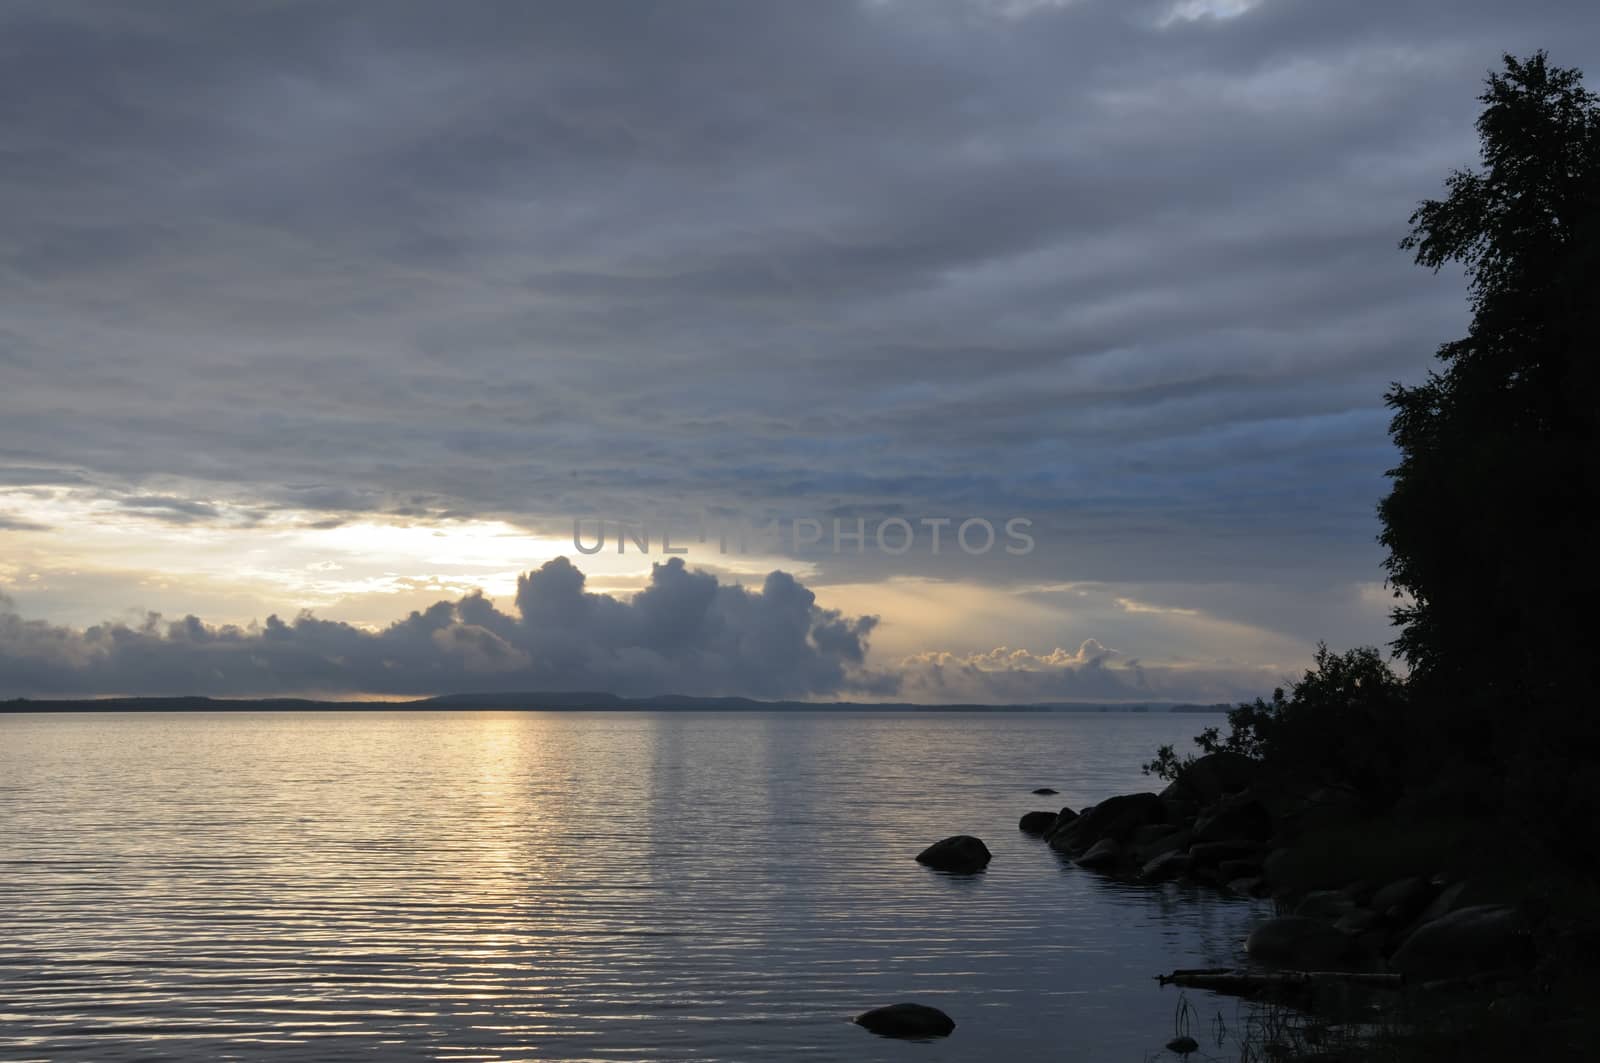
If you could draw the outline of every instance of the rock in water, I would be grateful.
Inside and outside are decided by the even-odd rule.
[[[1057,831],[1051,838],[1051,847],[1064,851],[1075,851],[1087,848],[1103,838],[1112,838],[1120,842],[1127,841],[1138,828],[1147,824],[1165,822],[1166,810],[1160,798],[1152,792],[1111,797],[1084,811],[1065,829]]]
[[[852,1021],[875,1034],[888,1037],[923,1038],[948,1036],[955,1027],[954,1021],[939,1009],[914,1003],[900,1003],[867,1011]]]
[[[1180,1055],[1187,1055],[1197,1051],[1200,1047],[1199,1043],[1191,1036],[1183,1035],[1170,1040],[1166,1045],[1167,1049]]]
[[[1050,787],[1041,787],[1033,790],[1032,793],[1035,795],[1055,795],[1060,792]]]
[[[1079,866],[1088,869],[1106,869],[1115,866],[1121,857],[1121,847],[1113,838],[1103,838],[1074,861]]]
[[[1045,835],[1054,828],[1058,818],[1057,813],[1046,811],[1033,811],[1023,815],[1019,823],[1019,829],[1026,833],[1034,835]]]
[[[1246,942],[1246,953],[1252,960],[1269,965],[1304,970],[1324,970],[1337,966],[1346,960],[1350,952],[1349,939],[1325,921],[1304,916],[1291,915],[1270,919],[1251,932]]]
[[[947,838],[933,844],[917,855],[916,861],[927,866],[940,870],[958,872],[969,872],[983,869],[991,861],[991,853],[980,839],[972,836],[959,835]]]

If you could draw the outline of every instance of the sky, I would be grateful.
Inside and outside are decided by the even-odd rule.
[[[1390,639],[1375,507],[1393,461],[1382,394],[1392,381],[1416,382],[1469,318],[1461,276],[1419,269],[1396,246],[1412,208],[1476,158],[1476,95],[1502,53],[1548,48],[1555,63],[1595,70],[1600,36],[1588,1],[908,0],[615,3],[12,0],[0,10],[0,696],[135,694],[409,696],[457,691],[566,690],[936,702],[1229,701],[1266,694],[1304,670],[1319,639],[1339,648]]]

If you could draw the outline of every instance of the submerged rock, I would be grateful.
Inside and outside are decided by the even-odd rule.
[[[991,853],[980,839],[965,834],[946,838],[927,847],[915,858],[917,862],[939,870],[958,872],[969,872],[983,869],[992,859]]]
[[[1200,1046],[1197,1040],[1190,1036],[1183,1035],[1171,1039],[1165,1046],[1168,1050],[1180,1055],[1187,1055],[1199,1050]]]
[[[1059,793],[1058,790],[1048,787],[1038,787],[1031,792],[1035,795],[1055,795]]]
[[[1032,835],[1045,835],[1055,828],[1058,817],[1057,813],[1046,811],[1034,811],[1024,814],[1019,822],[1019,830]]]
[[[852,1021],[875,1034],[888,1037],[923,1038],[948,1036],[955,1027],[954,1021],[939,1009],[915,1003],[899,1003],[870,1010],[855,1017]]]

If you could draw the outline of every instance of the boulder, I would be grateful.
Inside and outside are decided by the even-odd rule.
[[[1183,769],[1176,780],[1162,795],[1189,799],[1201,805],[1212,804],[1228,794],[1244,790],[1253,784],[1260,775],[1261,763],[1237,753],[1219,752],[1200,757]]]
[[[1216,874],[1219,881],[1228,882],[1240,878],[1260,878],[1261,866],[1259,859],[1251,858],[1237,858],[1220,861],[1216,866]]]
[[[1527,969],[1534,959],[1531,929],[1526,918],[1514,907],[1503,905],[1479,905],[1456,910],[1421,925],[1408,936],[1390,958],[1390,968],[1420,981],[1465,976],[1495,971]]]
[[[1108,798],[1085,812],[1051,837],[1051,847],[1071,851],[1090,847],[1100,840],[1109,838],[1121,842],[1127,841],[1139,827],[1152,823],[1164,822],[1167,813],[1161,799],[1153,793],[1139,793]]]
[[[955,872],[970,872],[983,869],[991,860],[991,853],[980,839],[972,836],[960,835],[943,839],[926,848],[915,858],[917,862],[939,870]]]
[[[1105,869],[1115,866],[1120,860],[1122,851],[1120,845],[1115,839],[1107,837],[1097,842],[1075,860],[1076,865],[1089,869]]]
[[[1464,880],[1447,885],[1430,901],[1417,918],[1418,924],[1432,921],[1442,917],[1457,909],[1465,906],[1461,902],[1469,884]]]
[[[1052,840],[1054,835],[1063,831],[1079,818],[1079,814],[1069,807],[1063,807],[1056,815],[1055,823],[1051,829],[1045,836],[1046,840]]]
[[[1341,932],[1350,935],[1358,935],[1363,934],[1379,925],[1381,921],[1380,915],[1371,909],[1358,907],[1347,911],[1335,921],[1335,928]]]
[[[948,1036],[955,1027],[954,1021],[939,1009],[915,1003],[900,1003],[870,1010],[855,1017],[852,1021],[873,1033],[883,1036],[905,1038],[927,1038]]]
[[[1191,841],[1190,832],[1184,827],[1160,836],[1150,841],[1133,845],[1131,851],[1133,861],[1142,865],[1164,854],[1188,849]]]
[[[1204,842],[1243,839],[1263,842],[1272,836],[1274,828],[1273,819],[1265,805],[1249,794],[1239,794],[1225,798],[1201,814],[1195,823],[1194,832],[1196,838]]]
[[[1041,836],[1049,833],[1055,827],[1057,820],[1057,813],[1048,811],[1032,811],[1023,815],[1019,822],[1019,829],[1025,833]]]
[[[1242,896],[1261,896],[1263,881],[1260,877],[1247,876],[1226,881],[1224,887],[1229,892]]]
[[[1199,1050],[1200,1046],[1198,1041],[1191,1036],[1181,1035],[1167,1042],[1165,1047],[1170,1051],[1183,1056],[1190,1054]]]
[[[1326,921],[1297,915],[1272,918],[1251,932],[1246,941],[1246,953],[1255,962],[1300,970],[1322,970],[1339,965],[1349,956],[1351,949],[1349,940]]]
[[[1409,922],[1423,910],[1432,894],[1432,887],[1421,877],[1414,876],[1398,880],[1378,889],[1369,900],[1368,906],[1392,921],[1402,923]]]
[[[1035,795],[1057,795],[1059,791],[1049,787],[1040,787],[1031,791]]]
[[[1261,847],[1257,842],[1230,841],[1202,842],[1191,846],[1189,851],[1197,866],[1219,866],[1225,861],[1258,858]]]
[[[1306,894],[1295,907],[1294,914],[1333,921],[1338,919],[1355,908],[1355,902],[1341,890],[1317,890]]]
[[[1145,881],[1165,881],[1180,877],[1189,870],[1191,859],[1186,852],[1174,850],[1156,856],[1143,864],[1138,876]]]
[[[1131,836],[1131,842],[1136,846],[1144,845],[1176,832],[1179,828],[1176,824],[1163,822],[1147,824],[1136,829]]]

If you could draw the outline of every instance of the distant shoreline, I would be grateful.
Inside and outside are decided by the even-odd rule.
[[[1157,702],[1145,703],[944,704],[774,701],[723,697],[700,698],[679,695],[627,698],[603,692],[459,694],[404,701],[333,701],[288,698],[236,699],[201,697],[143,697],[72,699],[16,699],[0,702],[0,713],[172,712],[417,711],[559,711],[582,712],[667,711],[729,712],[756,711],[863,712],[1051,712],[1132,714],[1223,713],[1232,706]]]

